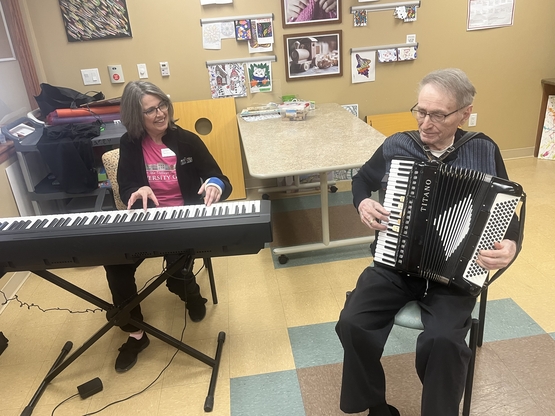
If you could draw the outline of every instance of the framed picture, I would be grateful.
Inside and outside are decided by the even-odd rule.
[[[284,35],[286,71],[286,75],[287,81],[328,76],[342,76],[341,47],[341,39],[342,31],[337,31],[330,31],[290,35]]]
[[[125,0],[111,1],[113,0],[58,0],[60,7],[66,31],[67,38],[69,42],[75,42],[104,39],[127,37],[132,37],[130,23]]]
[[[320,24],[341,23],[340,4],[341,0],[281,0],[282,16],[283,28],[292,27],[299,25]]]

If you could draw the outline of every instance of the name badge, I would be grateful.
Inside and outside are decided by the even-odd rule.
[[[161,151],[162,158],[163,157],[170,157],[175,156],[175,154],[171,149],[167,148],[163,148]]]

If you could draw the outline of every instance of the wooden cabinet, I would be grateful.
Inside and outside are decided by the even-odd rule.
[[[246,199],[246,193],[239,136],[234,98],[215,99],[181,102],[174,102],[174,116],[178,125],[183,128],[199,135],[206,145],[224,173],[230,180],[233,187],[233,191],[228,200]]]

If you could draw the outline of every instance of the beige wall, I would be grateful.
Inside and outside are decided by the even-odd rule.
[[[349,8],[360,4],[354,0],[341,1],[342,23],[282,29],[280,0],[247,1],[235,0],[233,5],[200,6],[200,0],[127,1],[133,38],[71,43],[67,40],[57,0],[20,0],[25,12],[41,81],[85,91],[89,89],[82,84],[80,69],[98,67],[103,83],[93,88],[104,92],[107,97],[121,96],[124,84],[109,84],[107,65],[122,64],[126,81],[137,79],[136,63],[146,63],[151,81],[162,87],[176,101],[209,99],[210,92],[205,62],[209,60],[249,57],[246,45],[232,40],[224,40],[220,51],[202,50],[200,19],[205,18],[274,13],[275,51],[278,61],[272,65],[277,94],[296,94],[301,98],[343,104],[359,103],[360,116],[408,110],[415,102],[415,91],[418,80],[429,71],[443,67],[460,67],[466,71],[478,90],[474,111],[478,113],[477,130],[485,131],[497,141],[503,150],[525,149],[530,154],[535,142],[541,96],[540,79],[555,77],[555,2],[551,0],[516,1],[515,23],[512,27],[466,32],[467,0],[423,0],[416,23],[404,23],[392,17],[392,10],[368,13],[368,27],[354,28]],[[343,31],[343,77],[285,82],[283,34],[339,29]],[[417,61],[377,65],[375,83],[350,84],[350,48],[401,43],[413,32],[420,44]],[[237,109],[269,101],[274,95],[259,94],[236,100]],[[169,61],[171,74],[170,78],[161,78],[159,70],[159,61]]]

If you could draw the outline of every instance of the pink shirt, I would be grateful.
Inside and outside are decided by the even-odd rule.
[[[157,144],[149,137],[145,137],[142,142],[143,153],[149,185],[153,191],[159,203],[160,207],[176,206],[183,205],[183,199],[180,190],[176,174],[176,165],[177,159],[174,152],[163,144]]]

